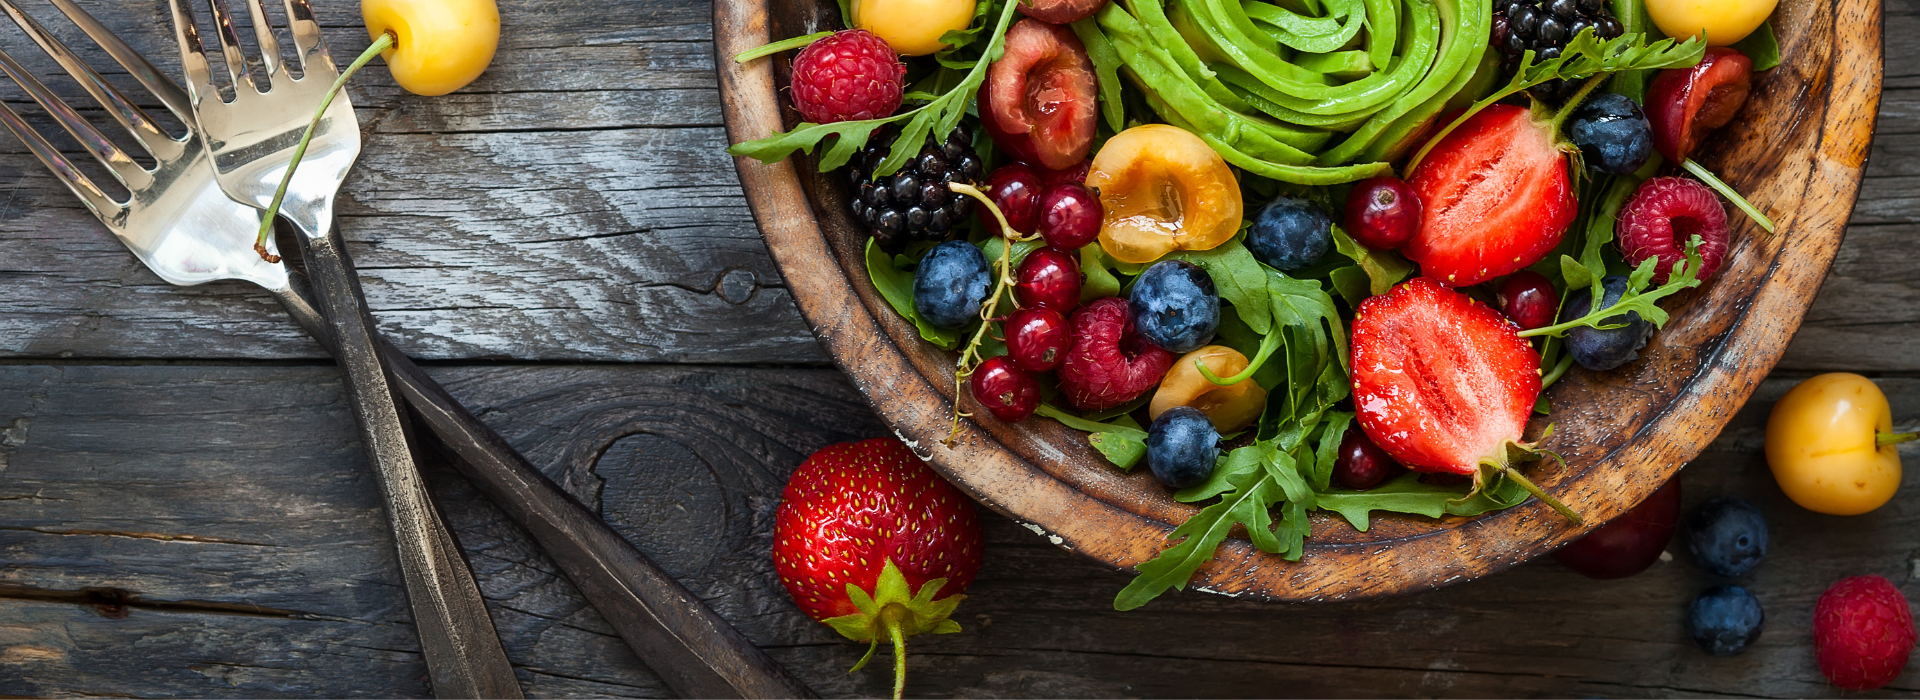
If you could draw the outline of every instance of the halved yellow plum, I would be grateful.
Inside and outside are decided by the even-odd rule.
[[[1130,128],[1110,138],[1093,159],[1085,184],[1098,191],[1104,213],[1099,240],[1107,254],[1122,262],[1148,264],[1175,250],[1210,250],[1233,238],[1241,223],[1243,207],[1238,183],[1225,161],[1197,136],[1171,125],[1151,124]]]
[[[1179,406],[1189,406],[1205,413],[1219,432],[1228,433],[1245,428],[1260,416],[1266,404],[1267,392],[1250,378],[1228,386],[1216,385],[1200,373],[1196,363],[1204,365],[1217,377],[1226,378],[1244,371],[1249,365],[1248,357],[1227,346],[1209,345],[1189,353],[1178,359],[1164,376],[1149,406],[1149,417],[1157,418],[1166,411]]]

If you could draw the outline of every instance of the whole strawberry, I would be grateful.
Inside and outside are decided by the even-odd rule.
[[[790,476],[777,513],[773,557],[782,584],[805,613],[853,640],[870,642],[870,649],[853,670],[865,666],[881,639],[891,639],[895,657],[895,699],[903,695],[905,676],[904,638],[918,634],[958,632],[958,623],[948,619],[981,566],[983,539],[973,502],[937,474],[896,438],[875,439],[830,445],[812,455]]]
[[[1879,689],[1900,675],[1916,642],[1915,624],[1906,599],[1891,582],[1881,576],[1858,576],[1841,580],[1829,588],[1816,602],[1812,629],[1817,663],[1821,671],[1835,686],[1850,690]]]
[[[791,95],[796,107],[807,121],[819,123],[874,119],[891,115],[902,104],[906,66],[883,39],[865,30],[844,30],[809,44],[796,57],[792,66]]]

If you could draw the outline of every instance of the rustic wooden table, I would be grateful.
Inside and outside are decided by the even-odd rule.
[[[401,93],[381,69],[365,72],[352,89],[367,143],[339,213],[382,330],[540,466],[823,695],[883,695],[887,674],[844,672],[864,650],[801,616],[775,581],[767,555],[773,511],[786,473],[818,446],[887,432],[812,341],[759,238],[724,153],[706,3],[503,0],[506,34],[492,70],[468,91],[431,100]],[[0,696],[415,696],[429,692],[378,498],[332,363],[259,291],[236,283],[174,289],[147,272],[9,137],[0,144],[0,328]],[[1709,658],[1682,629],[1683,607],[1708,582],[1682,552],[1627,581],[1593,582],[1547,560],[1430,594],[1358,604],[1283,607],[1186,592],[1121,615],[1109,603],[1127,577],[1060,550],[1001,516],[986,517],[990,554],[954,635],[915,640],[910,696],[1610,695],[1825,695],[1806,631],[1814,598],[1841,575],[1881,573],[1920,595],[1920,485],[1866,517],[1817,517],[1786,502],[1759,454],[1766,410],[1795,379],[1831,369],[1876,375],[1903,417],[1920,416],[1920,256],[1910,243],[1920,209],[1920,0],[1888,0],[1886,89],[1873,155],[1845,246],[1798,339],[1750,405],[1684,474],[1687,502],[1730,493],[1756,501],[1770,515],[1775,550],[1748,580],[1771,617],[1758,644],[1739,658]],[[471,561],[528,696],[663,696],[666,690],[516,527],[431,456],[430,479]],[[163,2],[85,4],[164,68],[174,68]],[[352,2],[318,2],[338,56],[366,45]],[[1,32],[0,47],[39,60],[17,33]],[[1885,692],[1920,692],[1920,671]]]

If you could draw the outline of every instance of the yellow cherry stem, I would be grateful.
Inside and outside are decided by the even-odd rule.
[[[1920,440],[1920,432],[1900,433],[1882,433],[1876,432],[1876,447],[1882,447],[1916,440]]]
[[[379,54],[394,45],[397,37],[389,31],[379,37],[339,75],[330,88],[300,139],[272,200],[263,214],[254,249],[266,263],[279,263],[281,258],[268,252],[266,245],[290,182],[308,147],[322,118],[334,99],[343,88],[347,80]]]

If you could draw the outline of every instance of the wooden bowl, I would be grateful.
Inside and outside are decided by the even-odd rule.
[[[1673,318],[1632,365],[1604,374],[1576,369],[1548,391],[1556,430],[1545,444],[1567,458],[1569,468],[1533,467],[1532,478],[1595,524],[1609,521],[1651,494],[1713,439],[1780,357],[1817,291],[1837,250],[1858,189],[1879,102],[1882,68],[1880,0],[1783,0],[1773,20],[1786,63],[1760,76],[1742,118],[1709,141],[1702,161],[1770,215],[1779,226],[1770,236],[1737,212],[1731,255],[1714,281],[1664,302]],[[789,289],[819,340],[901,438],[972,496],[1062,547],[1123,569],[1153,557],[1194,507],[1174,502],[1144,469],[1124,475],[1088,447],[1084,434],[1039,417],[1013,426],[988,419],[963,422],[956,447],[942,445],[950,429],[954,355],[921,342],[913,327],[890,309],[868,281],[863,262],[864,233],[851,222],[845,178],[816,172],[813,160],[797,157],[771,165],[735,158],[747,198]],[[1231,537],[1189,585],[1224,595],[1291,601],[1351,600],[1433,588],[1482,576],[1547,552],[1583,534],[1536,500],[1514,508],[1474,518],[1382,517],[1364,534],[1325,512],[1317,514],[1303,559],[1290,563]],[[739,66],[730,56],[773,40],[838,27],[833,0],[715,0],[715,41],[728,133],[735,143],[798,124],[799,116],[782,97],[792,53]]]

